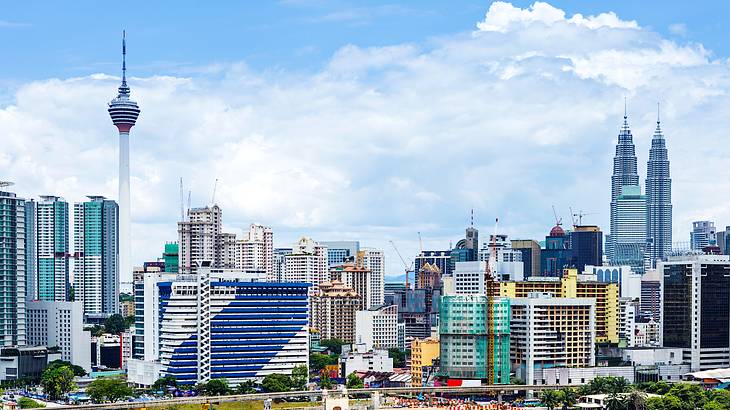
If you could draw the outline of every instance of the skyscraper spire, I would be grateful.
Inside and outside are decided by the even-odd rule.
[[[661,124],[660,123],[660,104],[661,103],[657,102],[657,125]]]
[[[118,98],[121,98],[122,96],[129,97],[130,93],[130,90],[127,84],[126,79],[126,30],[123,30],[122,49],[122,81],[119,90]]]
[[[671,250],[672,240],[672,214],[671,191],[670,165],[664,136],[660,126],[660,106],[657,102],[657,125],[652,138],[647,165],[647,175],[645,184],[646,190],[647,237],[649,262],[654,266],[657,260],[664,259]]]

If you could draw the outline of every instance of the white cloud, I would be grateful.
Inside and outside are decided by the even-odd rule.
[[[729,183],[726,113],[730,107],[729,61],[716,59],[701,44],[677,43],[609,13],[585,17],[566,13],[543,2],[522,10],[505,3],[494,3],[477,33],[457,34],[419,43],[366,48],[351,44],[337,51],[317,73],[253,71],[244,63],[214,64],[189,71],[186,77],[160,76],[129,79],[133,94],[143,110],[131,140],[134,258],[137,263],[158,256],[165,241],[175,240],[179,206],[178,180],[183,177],[192,190],[193,206],[209,203],[214,179],[220,179],[216,200],[223,208],[226,227],[236,230],[254,221],[274,226],[277,245],[286,245],[305,233],[319,239],[356,238],[389,251],[388,272],[399,275],[401,266],[388,241],[395,240],[405,257],[414,255],[418,247],[416,232],[421,231],[425,246],[443,248],[459,239],[472,206],[484,231],[490,233],[495,216],[500,216],[500,229],[511,236],[542,238],[553,224],[551,204],[564,216],[569,206],[595,213],[589,219],[607,229],[611,162],[626,95],[643,179],[657,100],[662,101],[662,114],[672,167],[676,240],[683,240],[693,218],[714,218],[720,227],[730,220],[730,207],[722,206]],[[79,78],[38,80],[18,87],[11,104],[0,108],[0,176],[16,182],[21,195],[59,194],[74,202],[91,193],[116,198],[116,133],[106,113],[106,103],[113,97],[119,79],[101,73]]]

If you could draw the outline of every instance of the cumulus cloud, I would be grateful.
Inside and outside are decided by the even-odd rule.
[[[215,201],[223,207],[225,227],[234,232],[254,221],[274,226],[276,245],[287,245],[304,233],[319,240],[356,239],[388,251],[388,273],[400,274],[400,264],[388,242],[393,239],[405,256],[414,256],[418,248],[417,231],[422,233],[425,247],[443,249],[460,238],[472,207],[487,233],[495,216],[500,216],[501,230],[513,237],[542,239],[553,223],[552,204],[565,216],[569,207],[594,213],[589,221],[607,229],[611,163],[626,96],[629,102],[629,120],[635,136],[642,180],[655,118],[655,101],[661,101],[674,183],[675,240],[685,240],[692,219],[715,219],[720,226],[730,220],[730,207],[721,195],[730,188],[726,159],[730,154],[725,133],[730,91],[729,61],[715,58],[701,44],[677,43],[608,11],[595,16],[571,15],[544,2],[523,9],[499,2],[492,5],[478,29],[414,43],[372,47],[349,45],[336,52],[314,73],[251,70],[245,63],[216,64],[191,70],[184,76],[161,75],[128,80],[143,111],[131,139],[134,259],[137,264],[158,256],[165,241],[175,240],[180,207],[179,178],[192,190],[193,207],[209,203],[215,178],[220,180]],[[11,102],[0,109],[3,148],[0,152],[0,175],[15,182],[21,195],[57,194],[76,202],[89,193],[116,197],[116,133],[104,109],[118,85],[118,78],[102,73],[79,78],[38,80],[18,87]]]

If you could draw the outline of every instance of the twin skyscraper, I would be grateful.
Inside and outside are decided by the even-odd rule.
[[[630,265],[635,271],[642,272],[647,268],[653,268],[658,260],[666,258],[672,249],[672,221],[671,182],[668,157],[665,139],[660,126],[660,119],[657,112],[656,128],[652,137],[647,166],[647,174],[645,182],[645,195],[641,194],[634,142],[625,111],[624,121],[619,133],[613,165],[610,211],[610,233],[606,241],[606,252],[611,264]]]

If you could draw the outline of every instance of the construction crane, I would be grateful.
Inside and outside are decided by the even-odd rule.
[[[187,204],[187,214],[186,221],[189,221],[191,205],[191,190],[188,191]]]
[[[216,178],[214,184],[211,201],[211,206],[215,205],[215,199],[218,182],[218,178]]]
[[[498,223],[498,217],[495,221],[494,233],[491,238],[489,246],[490,251],[489,258],[486,264],[485,271],[485,292],[487,300],[486,322],[487,338],[487,383],[491,384],[495,383],[494,378],[494,371],[495,355],[494,351],[495,345],[495,329],[494,306],[494,299],[497,295],[498,285],[493,275],[492,265],[496,265],[497,257],[497,248],[496,244]]]
[[[562,218],[559,218],[558,216],[554,205],[552,205],[552,208],[556,222],[556,226],[561,226],[562,224]]]
[[[573,218],[573,222],[574,226],[582,226],[582,218],[585,216],[591,215],[595,215],[597,213],[593,212],[584,212],[581,210],[574,214],[571,207],[571,213]],[[578,218],[577,221],[577,225],[575,220],[576,216]]]
[[[412,263],[409,267],[406,263],[404,259],[393,241],[391,239],[390,243],[400,259],[405,269],[405,283],[406,289],[409,289],[409,282],[408,277],[411,270],[413,264]]]
[[[180,221],[183,222],[185,221],[184,204],[184,196],[183,179],[181,176],[180,178],[179,194],[180,196]]]
[[[419,242],[419,251],[421,255],[423,252],[423,246],[422,239],[420,231],[418,233],[417,231]]]

